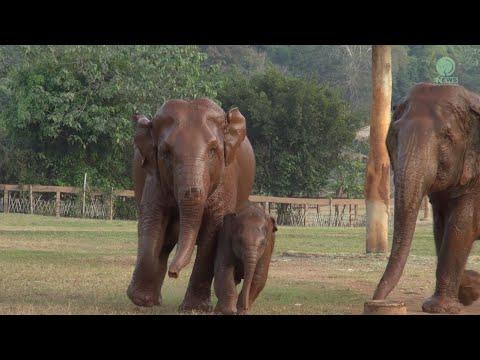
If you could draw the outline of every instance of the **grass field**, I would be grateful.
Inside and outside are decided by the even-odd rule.
[[[136,256],[136,222],[74,219],[15,214],[0,214],[0,314],[174,314],[183,297],[191,268],[185,269],[178,280],[166,279],[163,290],[164,306],[146,309],[137,307],[130,302],[125,293],[133,270]],[[358,314],[362,312],[364,301],[369,299],[386,265],[387,256],[364,255],[364,228],[298,228],[280,227],[267,286],[253,306],[252,314]],[[431,225],[418,225],[404,276],[390,298],[405,300],[410,311],[419,311],[421,302],[433,292],[436,260]],[[478,269],[480,264],[480,251],[474,248],[469,260],[471,268]],[[480,313],[480,308],[475,305],[466,311]]]

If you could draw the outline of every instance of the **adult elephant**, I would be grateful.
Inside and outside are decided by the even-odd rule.
[[[432,206],[434,218],[434,235],[437,255],[436,288],[433,296],[423,303],[423,311],[433,313],[458,313],[461,308],[459,301],[465,305],[471,304],[479,295],[479,273],[464,270],[473,242],[480,237],[480,97],[460,86],[452,85],[437,85],[422,83],[413,87],[408,95],[395,110],[387,138],[387,145],[394,173],[395,197],[394,229],[392,251],[384,274],[378,285],[373,298],[378,300],[385,299],[397,284],[405,266],[412,240],[418,213],[423,197],[428,194]]]
[[[177,251],[168,269],[169,277],[177,278],[180,271],[189,263],[196,244],[197,254],[185,297],[180,307],[180,311],[211,311],[210,301],[216,243],[216,233],[222,224],[224,215],[235,210],[237,205],[247,200],[252,190],[255,172],[255,161],[252,147],[246,135],[246,120],[236,107],[226,113],[211,100],[202,98],[190,101],[172,100],[165,102],[151,121],[144,116],[136,116],[137,130],[135,137],[134,173],[135,195],[139,210],[138,233],[138,250],[136,266],[127,293],[132,302],[140,306],[153,306],[161,303],[161,289],[167,268],[168,257],[178,238]]]

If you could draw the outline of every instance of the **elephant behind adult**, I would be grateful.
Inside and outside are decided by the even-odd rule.
[[[167,266],[168,256],[178,238],[177,250],[168,270],[170,277],[177,278],[181,269],[189,263],[196,243],[197,253],[185,298],[180,310],[210,311],[210,299],[216,243],[216,234],[222,223],[224,215],[235,210],[237,205],[247,200],[252,190],[255,172],[255,160],[252,147],[246,135],[246,121],[238,109],[232,109],[226,113],[212,101],[204,98],[190,101],[172,100],[166,102],[151,121],[143,116],[137,116],[137,132],[135,136],[134,174],[135,194],[139,210],[138,232],[139,236],[137,262],[127,294],[134,303],[141,306],[151,306],[159,303],[161,289]]]
[[[438,259],[436,275],[437,280],[435,294],[423,304],[423,311],[436,313],[441,312],[456,313],[460,311],[459,300],[465,305],[470,304],[479,297],[479,273],[464,270],[473,242],[480,237],[480,97],[460,86],[450,85],[436,85],[423,83],[415,86],[396,109],[387,135],[387,146],[394,172],[395,194],[394,230],[391,255],[384,274],[376,289],[374,296],[375,300],[385,299],[399,281],[409,253],[419,209],[424,196],[428,194],[432,205],[434,220],[434,236]]]

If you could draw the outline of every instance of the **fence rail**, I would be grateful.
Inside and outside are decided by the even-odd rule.
[[[82,217],[102,219],[129,219],[133,220],[137,218],[137,210],[135,204],[133,190],[121,190],[111,189],[110,191],[88,190],[84,193],[83,188],[78,187],[0,184],[0,212],[9,213],[24,213],[72,217]],[[365,226],[366,220],[365,199],[313,198],[294,198],[251,195],[250,201],[261,204],[276,220],[279,225],[303,226],[338,227],[350,227]],[[428,201],[424,201],[423,219],[428,219],[430,214]],[[391,200],[390,212],[393,208],[393,200]]]

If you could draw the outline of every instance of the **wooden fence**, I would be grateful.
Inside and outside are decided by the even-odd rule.
[[[25,213],[58,216],[98,218],[103,219],[136,219],[137,215],[134,199],[134,192],[130,190],[118,190],[112,189],[108,191],[89,190],[85,192],[82,188],[74,187],[34,185],[14,185],[0,184],[0,212],[9,213]],[[274,217],[279,225],[302,226],[340,227],[350,227],[365,226],[365,199],[357,199],[291,198],[253,195],[249,197],[252,202],[259,203]],[[422,219],[430,219],[429,202],[425,201],[423,207],[423,214]],[[390,212],[393,213],[393,199],[390,205]]]

